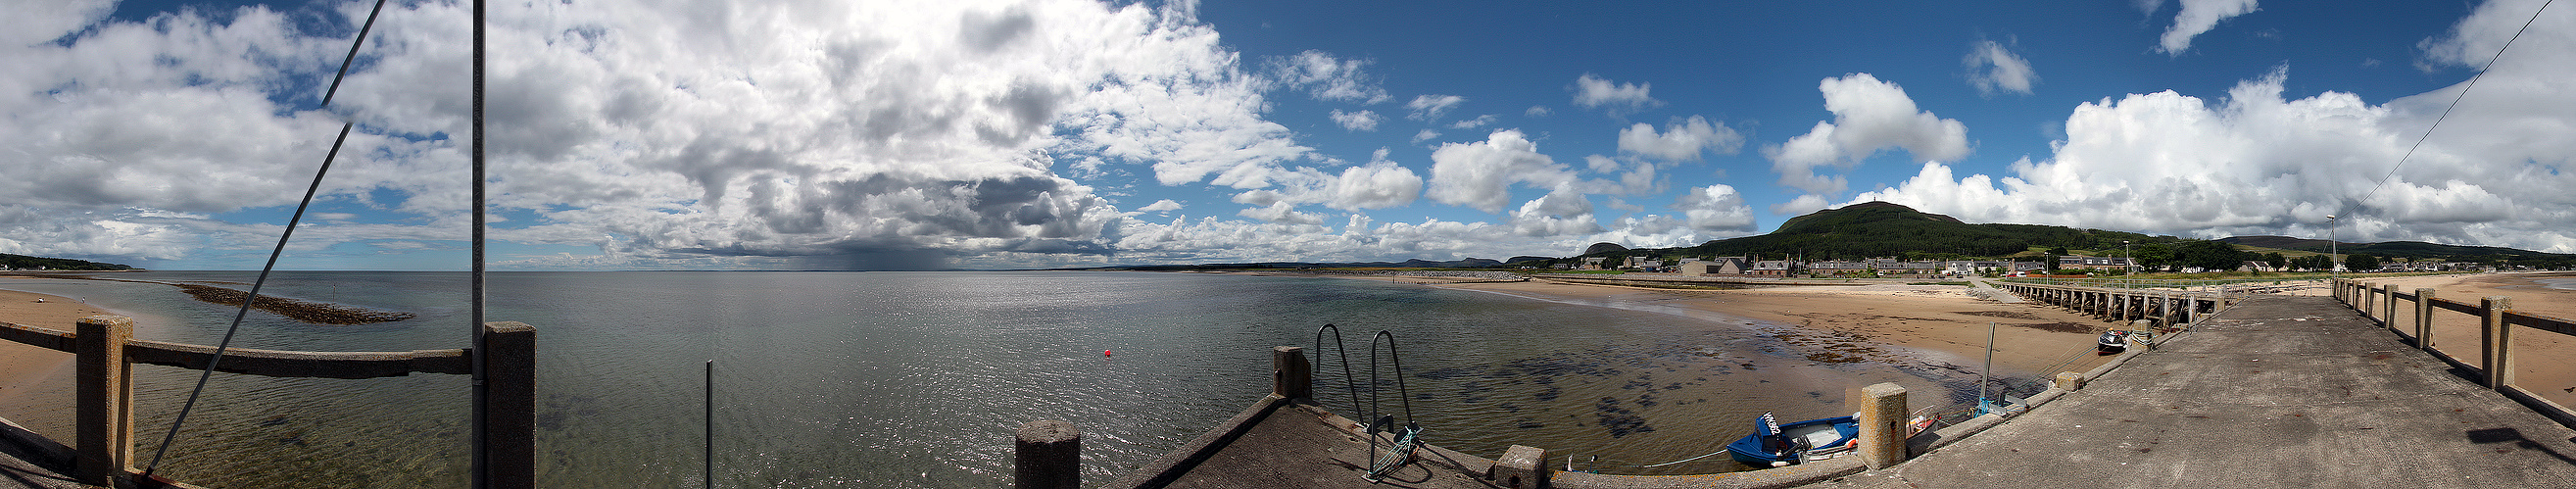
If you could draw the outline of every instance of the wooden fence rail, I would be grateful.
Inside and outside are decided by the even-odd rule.
[[[2563,424],[2576,426],[2576,412],[2519,386],[2514,381],[2517,357],[2511,346],[2516,326],[2576,337],[2576,322],[2561,318],[2531,314],[2513,310],[2511,298],[2504,296],[2483,297],[2475,304],[2440,298],[2434,289],[2420,288],[2411,293],[2397,290],[2394,285],[2376,285],[2352,279],[2334,279],[2332,286],[2334,297],[2429,353],[2477,376],[2489,388],[2525,404]],[[2475,317],[2479,322],[2479,341],[2475,364],[2456,358],[2436,348],[2432,325],[2437,319],[2437,312],[2446,310]],[[2413,328],[2398,328],[2398,301],[2410,301]]]
[[[81,483],[109,487],[130,487],[136,474],[132,466],[132,391],[130,365],[136,363],[203,370],[210,361],[215,347],[132,339],[133,320],[122,316],[102,315],[80,319],[74,332],[0,322],[0,340],[75,354],[76,455],[73,474]],[[504,454],[491,462],[490,487],[517,488],[534,487],[534,329],[519,322],[496,322],[483,324],[486,355],[485,381],[492,394],[483,400],[490,413],[482,445],[493,448],[486,453]],[[312,352],[229,348],[214,371],[258,376],[363,379],[425,373],[470,375],[473,349],[424,350],[404,352]]]

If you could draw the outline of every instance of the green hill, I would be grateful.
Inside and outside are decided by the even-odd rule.
[[[1677,254],[1719,256],[1802,256],[1813,259],[1909,256],[2004,257],[2037,249],[2062,248],[2081,250],[2116,249],[2124,239],[2139,244],[2182,241],[2176,237],[2053,226],[2016,224],[1969,224],[1948,216],[1920,212],[1906,206],[1884,202],[1870,202],[1798,216],[1783,223],[1779,229],[1769,234],[1711,241],[1700,245],[1667,250]]]
[[[1750,256],[1773,259],[1802,257],[1807,260],[1852,260],[1891,256],[1908,260],[1987,258],[2065,253],[2104,256],[2132,253],[2144,264],[2226,263],[2259,259],[2262,252],[2277,251],[2295,257],[2328,252],[2329,241],[2275,236],[2241,236],[2209,241],[2139,233],[2025,224],[1970,224],[1949,216],[1926,213],[1895,203],[1869,202],[1793,217],[1769,234],[1711,241],[1690,247],[1601,251],[1582,256],[1673,258],[1691,257]],[[2488,263],[2504,262],[2546,268],[2576,265],[2576,255],[2547,253],[2499,247],[2448,245],[2409,241],[2374,243],[2342,243],[2337,251],[2347,254],[2369,254],[2379,258],[2434,259]],[[2122,251],[2124,240],[2131,248]]]
[[[2540,252],[2502,247],[2451,245],[2414,241],[2401,241],[2370,243],[2341,243],[2330,248],[2329,240],[2308,239],[2279,236],[2239,236],[2219,239],[2218,241],[2247,246],[2324,253],[2331,249],[2345,254],[2362,253],[2382,257],[2417,259],[2427,258],[2461,260],[2530,259],[2576,259],[2576,255]]]

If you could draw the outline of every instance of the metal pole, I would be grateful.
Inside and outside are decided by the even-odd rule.
[[[703,408],[704,418],[702,454],[703,458],[702,476],[705,488],[712,489],[715,485],[712,477],[714,462],[713,438],[714,434],[713,405],[713,376],[716,362],[711,359],[705,362],[704,371]]]
[[[1990,321],[1989,326],[1989,332],[1985,355],[1985,366],[1980,372],[1980,391],[1977,412],[1981,414],[1985,413],[1990,404],[1988,400],[1988,385],[1992,364],[1996,326],[1996,322]]]
[[[483,325],[486,321],[485,266],[486,215],[485,104],[486,0],[472,0],[472,50],[471,165],[471,226],[470,323],[473,351],[471,358],[473,425],[472,486],[479,489],[491,487],[492,480],[488,431],[489,414],[487,410],[488,392],[486,369],[487,360]]]
[[[2335,236],[2337,215],[2328,215],[2330,249],[2329,258],[2329,267],[2330,279],[2339,278],[2340,265],[2339,248],[2339,241]]]

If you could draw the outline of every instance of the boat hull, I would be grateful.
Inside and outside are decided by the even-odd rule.
[[[1781,426],[1781,433],[1805,439],[1807,443],[1802,446],[1791,447],[1787,438],[1777,436],[1767,443],[1762,433],[1749,434],[1725,446],[1731,457],[1737,461],[1758,468],[1772,467],[1783,462],[1794,465],[1806,458],[1847,452],[1857,437],[1858,421],[1850,415],[1798,422]]]

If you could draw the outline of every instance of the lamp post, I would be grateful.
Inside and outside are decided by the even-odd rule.
[[[2130,240],[2123,240],[2124,260],[2123,288],[2131,288],[2130,286],[2133,282],[2133,278],[2135,266],[2133,255],[2130,246]]]
[[[2337,216],[2331,214],[2326,216],[2328,220],[2330,248],[2329,259],[2329,265],[2330,279],[2339,278],[2339,272],[2341,268],[2341,258],[2339,254],[2339,241],[2335,236]]]

